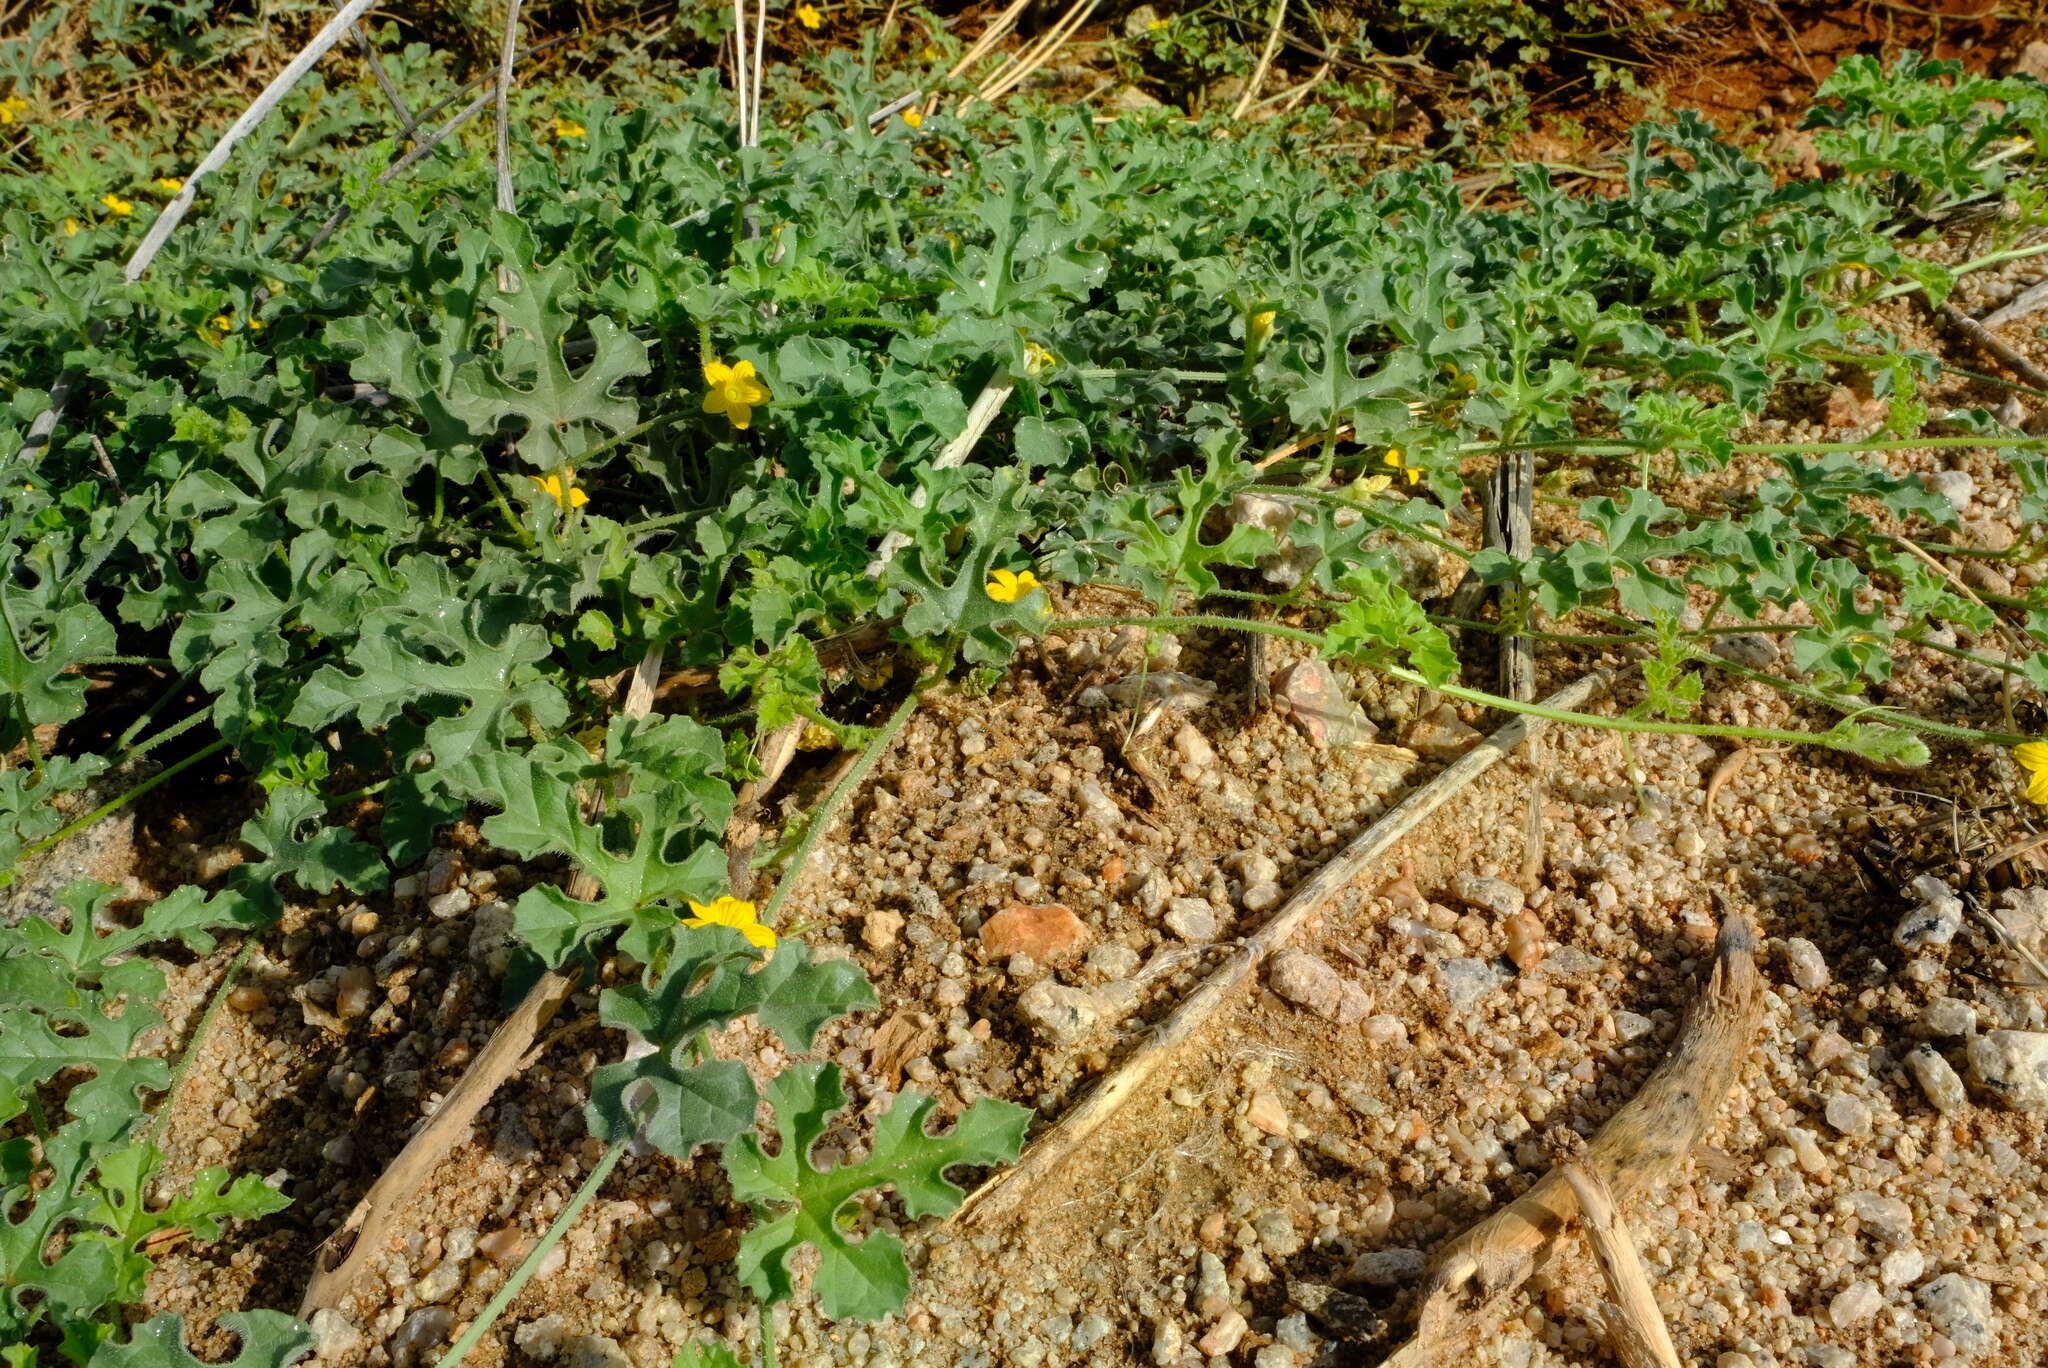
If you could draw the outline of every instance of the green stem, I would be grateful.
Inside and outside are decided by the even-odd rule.
[[[631,1138],[630,1134],[609,1146],[590,1173],[541,1238],[461,1337],[437,1361],[435,1368],[457,1368],[528,1282],[547,1255],[560,1241],[576,1218],[592,1199],[622,1156]]]
[[[490,498],[508,525],[529,551],[537,549],[536,539],[515,513],[495,472],[487,464],[481,467]]]
[[[856,762],[812,814],[800,841],[760,917],[761,924],[773,926],[783,904],[794,889],[815,846],[823,837],[840,808],[862,783],[918,705],[925,685],[919,685],[909,693],[870,741]]]
[[[228,741],[220,739],[180,761],[74,821],[53,835],[23,850],[8,869],[0,874],[0,887],[10,883],[23,861],[50,849],[168,781],[184,770],[229,747]]]
[[[1321,650],[1325,644],[1325,638],[1317,633],[1283,624],[1254,619],[1205,614],[1188,614],[1152,617],[1134,616],[1114,616],[1056,619],[1047,625],[1045,633],[1096,628],[1119,628],[1128,626],[1155,627],[1172,630],[1190,627],[1206,627],[1227,632],[1256,631],[1305,644]]]
[[[1600,730],[1694,736],[1712,736],[1802,744],[1829,744],[1823,734],[1785,729],[1741,727],[1717,724],[1660,722],[1647,719],[1613,718],[1546,707],[1451,683],[1434,683],[1416,671],[1392,664],[1374,663],[1369,667],[1387,676],[1452,698],[1501,710]],[[1317,633],[1276,623],[1208,615],[1156,617],[1113,617],[1062,619],[1049,624],[1047,631],[1129,626],[1174,627],[1205,626],[1228,631],[1255,630],[1324,650],[1326,640]],[[1910,714],[1882,711],[1879,720],[1891,726],[1970,742],[2010,746],[2034,739],[2010,733],[1975,730],[1932,721]],[[1710,656],[1709,662],[1734,673],[1752,676],[1794,695],[1841,710],[1851,710],[1855,705],[1778,677],[1754,672]]]
[[[1248,488],[1261,493],[1297,497],[1358,511],[1376,524],[1435,546],[1439,549],[1467,558],[1473,555],[1473,551],[1425,528],[1407,523],[1395,518],[1372,504],[1348,498],[1332,491],[1303,487],[1254,484]]]
[[[1960,276],[2008,261],[2039,255],[2048,251],[2048,243],[2038,243],[2027,247],[2006,249],[1992,252],[1954,268],[1953,275]],[[1882,290],[1873,297],[1873,303],[1919,291],[1925,287],[1918,281],[1906,281]]]
[[[210,710],[203,710],[189,715],[145,740],[118,752],[110,764],[110,768],[116,768],[185,733],[210,718]]]
[[[148,1144],[161,1149],[161,1138],[186,1077],[196,1061],[214,1020],[235,985],[241,971],[257,944],[254,936],[246,937],[241,947],[229,963],[226,971],[213,993],[175,1070],[149,1129]]]
[[[1734,454],[1874,453],[1934,449],[2002,448],[2022,449],[2048,447],[2048,436],[2005,435],[1999,436],[1966,435],[1945,437],[1936,436],[1856,442],[1766,443],[1737,443],[1728,448]],[[1646,451],[1664,450],[1705,451],[1704,444],[1673,441],[1636,442],[1621,438],[1606,438],[1590,441],[1570,439],[1530,442],[1471,442],[1459,444],[1453,449],[1464,454],[1494,454],[1522,450],[1556,454],[1631,457]]]
[[[1069,373],[1079,379],[1114,379],[1132,375],[1159,375],[1190,382],[1226,382],[1234,378],[1230,372],[1199,370],[1156,367],[1075,367]]]
[[[162,694],[143,711],[123,732],[115,741],[116,748],[127,747],[163,706],[179,695],[199,667],[195,666],[181,673]]]
[[[1819,689],[1732,662],[1710,654],[1700,654],[1697,658],[1722,672],[1769,685],[1793,697],[1846,713],[1869,707],[1856,700],[1833,696]],[[1978,730],[1935,721],[1913,714],[1886,710],[1881,713],[1881,721],[1902,729],[1977,744],[2012,746],[2038,739],[2012,733]]]

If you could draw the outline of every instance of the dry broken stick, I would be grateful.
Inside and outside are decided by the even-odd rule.
[[[761,775],[741,785],[724,837],[728,867],[728,880],[734,897],[751,899],[754,880],[753,856],[763,830],[759,818],[762,807],[795,754],[806,724],[801,718],[779,727],[762,742],[760,753]]]
[[[1613,1301],[1602,1306],[1606,1334],[1624,1368],[1683,1368],[1629,1232],[1611,1192],[1596,1170],[1577,1160],[1567,1160],[1558,1167],[1578,1202],[1585,1231],[1606,1279]]]
[[[520,1070],[530,1046],[574,988],[574,975],[550,972],[542,976],[494,1033],[455,1086],[341,1224],[315,1251],[314,1268],[297,1314],[304,1320],[320,1309],[339,1307],[367,1266],[385,1247],[405,1209],[452,1149],[467,1137],[472,1120],[502,1084]],[[650,711],[661,664],[661,647],[650,648],[637,667],[620,712],[641,719]],[[595,879],[579,869],[567,890],[571,900],[590,901],[600,893]]]
[[[1308,920],[1433,812],[1523,742],[1551,725],[1546,719],[1519,714],[1417,791],[1401,801],[1296,890],[1292,897],[1255,933],[1234,947],[1230,957],[1206,978],[1117,1068],[1027,1150],[1018,1164],[974,1191],[951,1219],[968,1226],[983,1228],[1014,1216],[1032,1203],[1039,1184],[1066,1167],[1084,1143],[1120,1110],[1174,1053],[1200,1030]],[[1543,700],[1546,707],[1559,710],[1576,709],[1606,688],[1610,676],[1595,670]]]
[[[1595,1171],[1620,1202],[1651,1190],[1670,1176],[1707,1131],[1754,1043],[1761,1014],[1762,981],[1755,964],[1755,935],[1744,917],[1731,909],[1723,918],[1710,980],[1690,1011],[1672,1052],[1635,1097],[1617,1111],[1588,1144],[1583,1162]],[[1386,1361],[1382,1368],[1435,1368],[1492,1325],[1501,1302],[1555,1254],[1579,1206],[1564,1175],[1555,1168],[1517,1200],[1465,1231],[1441,1252],[1425,1289],[1416,1334]]]

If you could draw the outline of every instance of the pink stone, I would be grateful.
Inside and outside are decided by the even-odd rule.
[[[1013,904],[985,920],[979,935],[982,952],[987,958],[1004,959],[1021,953],[1042,964],[1054,962],[1084,944],[1091,936],[1090,929],[1063,904],[1034,905]]]

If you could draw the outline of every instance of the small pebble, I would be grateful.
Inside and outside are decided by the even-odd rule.
[[[506,1268],[513,1267],[524,1259],[533,1242],[530,1238],[515,1228],[508,1227],[480,1236],[476,1246],[477,1252],[493,1263]]]
[[[1810,941],[1798,936],[1785,939],[1782,949],[1794,985],[1805,991],[1815,991],[1825,986],[1829,980],[1829,972],[1825,961],[1817,947]]]
[[[235,1011],[246,1015],[260,1011],[268,1002],[267,996],[262,989],[251,985],[241,985],[232,990],[228,998],[229,1006]]]
[[[1279,883],[1265,881],[1247,885],[1240,897],[1241,905],[1248,911],[1256,913],[1268,910],[1280,903],[1284,895]]]
[[[469,911],[474,904],[470,893],[460,888],[429,898],[426,908],[432,916],[438,919],[449,919]]]
[[[1909,1246],[1888,1252],[1880,1263],[1880,1280],[1888,1286],[1905,1286],[1916,1282],[1922,1275],[1925,1269],[1925,1257],[1917,1247]]]
[[[1371,1000],[1359,986],[1339,974],[1327,962],[1303,950],[1288,948],[1274,957],[1267,974],[1268,985],[1276,995],[1333,1022],[1347,1024],[1363,1019],[1371,1009]]]
[[[367,1014],[374,1004],[375,983],[370,969],[366,965],[351,965],[342,972],[336,984],[335,1009],[337,1014],[343,1018],[359,1017]]]
[[[1835,1295],[1829,1303],[1829,1319],[1836,1328],[1845,1328],[1863,1321],[1874,1315],[1882,1304],[1882,1294],[1876,1285],[1866,1280],[1858,1280]]]
[[[1238,1346],[1248,1329],[1248,1324],[1244,1316],[1233,1308],[1225,1312],[1197,1342],[1198,1349],[1204,1354],[1212,1357],[1230,1355]]]
[[[1934,1037],[1968,1036],[1976,1029],[1977,1017],[1975,1006],[1956,997],[1942,996],[1934,999],[1923,1009],[1919,1021],[1921,1032]]]
[[[1351,1269],[1352,1278],[1371,1286],[1386,1288],[1401,1286],[1419,1281],[1426,1270],[1427,1260],[1421,1251],[1413,1248],[1396,1247],[1369,1251],[1361,1254],[1355,1259]]]
[[[393,1364],[399,1368],[408,1368],[449,1337],[455,1322],[455,1312],[439,1305],[423,1307],[414,1311],[406,1318],[387,1345]]]
[[[1955,1114],[1967,1108],[1968,1098],[1961,1079],[1945,1058],[1928,1046],[1920,1045],[1907,1054],[1907,1067],[1932,1105],[1943,1114]]]
[[[1261,1089],[1254,1092],[1245,1114],[1245,1119],[1261,1131],[1274,1136],[1287,1136],[1290,1128],[1290,1118],[1281,1098],[1270,1090]]]
[[[1209,902],[1201,898],[1177,897],[1171,900],[1163,920],[1167,929],[1180,938],[1195,943],[1206,943],[1215,939],[1219,929],[1215,910]]]
[[[863,943],[872,951],[879,952],[887,950],[894,945],[905,924],[905,919],[901,913],[892,910],[882,909],[869,912],[863,920],[861,934]]]
[[[1870,1107],[1859,1099],[1844,1093],[1837,1093],[1830,1097],[1824,1107],[1824,1115],[1829,1125],[1844,1135],[1859,1138],[1871,1134],[1872,1116]]]
[[[2015,1030],[1993,1030],[1971,1040],[1965,1050],[1970,1077],[1987,1095],[2010,1109],[2037,1116],[2048,1115],[2048,1032]]]
[[[1977,1279],[1951,1272],[1934,1279],[1918,1289],[1917,1297],[1930,1322],[1952,1341],[1958,1353],[1974,1355],[1992,1347],[1995,1323],[1990,1286]]]
[[[1523,911],[1526,900],[1521,890],[1514,885],[1500,878],[1464,874],[1459,877],[1457,887],[1458,897],[1469,905],[1490,911],[1502,918],[1507,918]]]
[[[1543,960],[1548,952],[1547,940],[1541,920],[1533,913],[1525,909],[1515,913],[1506,920],[1504,932],[1507,955],[1521,973],[1533,971]]]

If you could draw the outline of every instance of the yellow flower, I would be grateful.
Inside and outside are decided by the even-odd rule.
[[[1025,350],[1025,366],[1028,375],[1037,377],[1057,362],[1057,356],[1047,348],[1035,342],[1029,342]]]
[[[759,923],[755,903],[722,895],[707,907],[691,899],[687,904],[694,915],[684,920],[683,925],[694,927],[718,925],[737,929],[750,943],[765,949],[772,949],[778,940],[775,931]]]
[[[742,360],[731,366],[714,360],[703,364],[703,374],[710,387],[702,402],[704,413],[725,415],[736,429],[748,429],[753,408],[766,403],[771,397],[767,387],[757,379],[753,362]]]
[[[1276,320],[1276,310],[1264,310],[1253,315],[1250,321],[1249,334],[1254,343],[1262,343],[1270,335]]]
[[[220,314],[212,318],[209,323],[212,328],[223,334],[227,334],[233,330],[234,324],[232,317],[227,314]]]
[[[919,52],[919,61],[929,62],[937,60],[941,54],[935,46],[928,45]]]
[[[1155,32],[1161,31],[1169,27],[1170,21],[1166,19],[1153,19],[1147,25],[1148,31]]]
[[[557,117],[552,120],[550,130],[556,138],[579,138],[585,136],[587,132],[584,126],[572,119]]]
[[[2037,805],[2048,806],[2048,742],[2026,742],[2014,748],[2014,758],[2029,775],[2025,795],[2028,801]]]
[[[901,117],[903,122],[913,130],[920,128],[924,120],[924,115],[916,109],[909,109],[902,112]]]
[[[0,102],[0,125],[8,125],[21,121],[29,107],[28,102],[20,96],[12,96]]]
[[[1420,482],[1423,473],[1420,469],[1405,461],[1399,447],[1389,447],[1384,456],[1384,463],[1394,470],[1405,474],[1407,483],[1411,486]]]
[[[265,322],[258,318],[252,317],[246,322],[246,327],[251,331],[262,331],[266,326]]]
[[[822,14],[815,6],[806,3],[799,6],[794,13],[804,28],[814,30],[820,27],[822,20]]]
[[[1353,499],[1362,502],[1375,496],[1389,488],[1391,484],[1391,478],[1386,475],[1367,476],[1362,474],[1353,481],[1346,492]]]
[[[838,750],[841,745],[839,738],[832,730],[816,722],[808,722],[799,737],[797,746],[800,751]]]
[[[159,188],[169,193],[176,194],[184,188],[184,183],[182,179],[173,177],[160,177],[155,179],[154,184]]]
[[[67,217],[64,221],[63,227],[66,237],[75,236],[80,230],[80,222],[75,218]]]
[[[528,476],[543,492],[555,500],[559,507],[566,510],[582,507],[589,502],[589,495],[580,488],[575,487],[573,469],[565,467],[561,475]]]
[[[133,204],[110,192],[102,197],[99,202],[104,205],[109,212],[116,216],[125,217],[131,215],[133,211]]]
[[[985,587],[985,591],[990,599],[1003,603],[1016,603],[1039,589],[1041,585],[1032,571],[1015,572],[1000,569],[992,572],[990,580]]]

